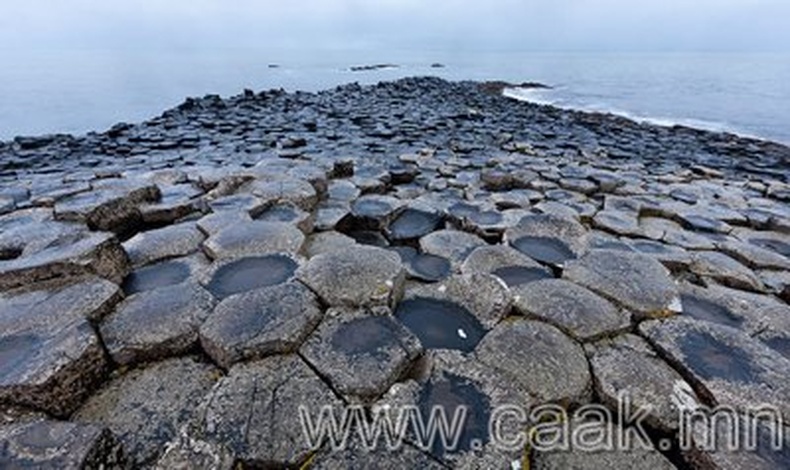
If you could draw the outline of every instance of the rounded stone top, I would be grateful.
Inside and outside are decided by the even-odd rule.
[[[314,257],[304,266],[297,271],[297,277],[320,296],[327,305],[334,306],[344,306],[355,307],[366,306],[393,305],[402,294],[405,277],[405,271],[398,254],[384,249],[367,246],[353,246],[329,253],[320,254]]]

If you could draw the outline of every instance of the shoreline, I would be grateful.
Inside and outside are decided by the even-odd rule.
[[[636,116],[627,111],[589,109],[583,106],[565,106],[550,102],[507,94],[508,90],[550,91],[555,87],[539,82],[511,83],[493,79],[489,80],[451,80],[431,75],[416,75],[395,79],[384,79],[377,83],[396,82],[402,80],[426,78],[437,79],[454,83],[476,83],[484,87],[491,86],[500,91],[502,96],[518,101],[527,103],[537,106],[543,106],[563,111],[621,118],[631,121],[635,123],[665,128],[681,128],[691,130],[731,136],[758,141],[768,144],[773,144],[790,147],[790,142],[784,142],[774,139],[735,130],[709,128],[683,123],[689,120],[684,118],[671,118]],[[56,132],[40,134],[23,134],[0,140],[0,148],[9,145],[19,139],[29,139],[48,138],[54,136],[61,138],[83,138],[92,134],[105,134],[115,126],[130,124],[130,121],[118,121],[104,130],[98,129],[92,129],[82,133],[66,133]],[[358,84],[354,80],[346,83],[316,91],[293,90],[285,92],[290,94],[309,93],[307,94],[325,93],[351,85]],[[395,64],[375,64],[377,65],[353,66],[348,70],[361,71],[377,70],[381,68],[400,68]],[[219,97],[223,100],[230,100],[242,96],[238,94],[225,96],[214,94],[208,94],[203,96]],[[255,93],[277,92],[284,91],[282,87],[256,91]],[[160,114],[131,124],[142,124],[158,118]],[[202,99],[198,96],[192,96],[184,99],[189,100]],[[163,114],[178,108],[178,105],[162,112]],[[367,87],[375,86],[376,83],[362,86]],[[719,124],[711,122],[711,126]]]
[[[790,467],[790,435],[784,434],[783,451],[767,447],[772,428],[759,428],[758,449],[704,447],[708,433],[741,432],[721,428],[718,411],[729,410],[733,423],[750,423],[749,415],[768,413],[786,430],[790,416],[790,147],[737,136],[641,124],[621,117],[564,110],[517,101],[485,91],[479,84],[421,77],[363,86],[352,84],[317,93],[271,91],[189,99],[153,119],[79,137],[34,138],[0,146],[0,442],[7,462],[50,467],[161,468],[245,467],[344,468],[353,465],[382,468],[552,468],[592,465],[604,468],[683,469],[700,462],[714,468]],[[352,433],[350,444],[335,446],[317,423],[324,412],[349,413],[358,433],[382,410],[428,418],[442,409],[460,439],[430,446],[409,434],[396,450]],[[624,409],[644,416],[637,446],[550,447],[523,441],[560,416],[561,434],[589,427],[592,417],[609,437],[636,433]],[[692,431],[679,435],[688,414],[696,418]]]

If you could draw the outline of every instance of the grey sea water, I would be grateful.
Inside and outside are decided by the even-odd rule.
[[[554,87],[550,90],[513,91],[515,98],[578,109],[610,112],[662,124],[681,124],[713,130],[733,132],[790,143],[790,53],[581,53],[487,52],[444,49],[438,50],[391,50],[275,51],[264,48],[239,48],[168,48],[139,50],[128,48],[105,48],[17,51],[8,48],[0,50],[4,65],[0,70],[0,141],[14,136],[61,132],[78,134],[104,130],[119,121],[135,122],[152,117],[190,97],[208,94],[233,95],[247,88],[258,90],[273,88],[314,91],[350,82],[369,83],[416,75],[432,75],[455,80],[477,80],[538,81]],[[349,67],[377,63],[398,64],[397,68],[353,73]],[[439,62],[443,68],[430,66]]]

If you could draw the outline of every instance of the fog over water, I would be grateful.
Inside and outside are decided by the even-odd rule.
[[[183,100],[185,96],[238,93],[242,88],[276,88],[316,90],[351,81],[370,82],[410,75],[431,74],[453,79],[541,80],[557,87],[551,92],[526,97],[572,107],[613,111],[635,116],[732,130],[790,142],[790,30],[785,23],[790,14],[790,2],[777,0],[646,0],[638,2],[622,0],[491,0],[476,3],[459,0],[330,0],[254,1],[174,0],[166,1],[30,0],[23,2],[7,0],[0,7],[0,140],[27,133],[101,131],[115,122],[144,120]],[[399,69],[367,73],[349,73],[348,66],[381,62],[398,63]],[[435,61],[447,65],[442,70],[428,67]]]

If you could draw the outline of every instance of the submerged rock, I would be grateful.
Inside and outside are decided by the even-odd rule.
[[[294,277],[298,268],[298,264],[293,257],[285,254],[272,254],[265,256],[255,256],[230,259],[214,264],[209,272],[205,274],[203,283],[212,294],[219,299],[223,299],[232,295],[249,291],[259,288],[283,284]]]

